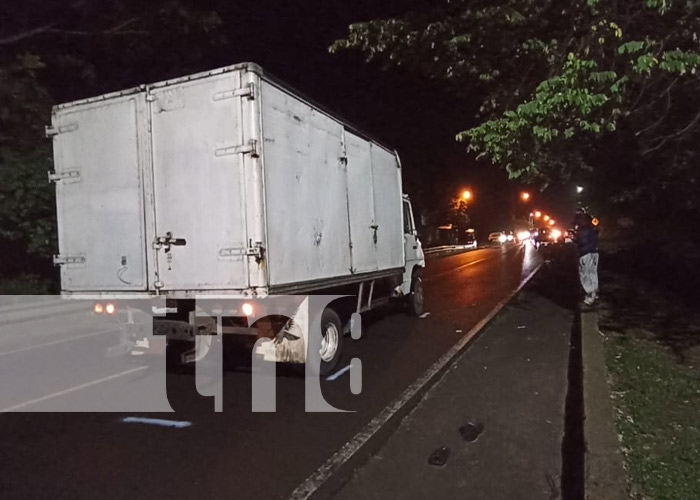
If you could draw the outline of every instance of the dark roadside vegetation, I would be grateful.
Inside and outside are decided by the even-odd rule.
[[[628,475],[631,498],[643,498],[688,500],[700,498],[700,365],[700,313],[696,306],[700,297],[700,250],[690,242],[678,241],[672,243],[652,240],[641,243],[603,243],[601,250],[601,284],[600,329],[604,336],[608,376],[616,409],[617,426]]]

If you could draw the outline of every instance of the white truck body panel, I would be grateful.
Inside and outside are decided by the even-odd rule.
[[[67,290],[82,291],[106,289],[118,291],[143,291],[147,290],[146,234],[144,218],[141,146],[147,134],[146,101],[142,94],[132,94],[100,103],[71,108],[54,116],[53,127],[58,130],[66,130],[54,144],[55,175],[63,178],[56,181],[59,257],[74,260],[61,266],[62,287]]]
[[[62,290],[67,294],[164,295],[175,297],[193,297],[201,295],[244,296],[311,290],[405,272],[401,173],[397,155],[266,76],[256,65],[244,64],[54,107],[52,121],[57,196]]]

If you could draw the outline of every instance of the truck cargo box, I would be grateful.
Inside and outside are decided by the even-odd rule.
[[[167,295],[180,298],[208,294],[245,296],[307,291],[402,273],[405,262],[400,162],[393,152],[270,77],[254,64],[242,64],[54,107],[47,134],[53,137],[55,170],[49,178],[56,183],[59,247],[55,262],[61,266],[62,290],[67,294]]]

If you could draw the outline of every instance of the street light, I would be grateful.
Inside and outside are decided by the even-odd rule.
[[[576,189],[577,194],[581,194],[582,193],[584,189],[583,186],[578,185],[577,184]]]
[[[540,218],[542,215],[541,211],[535,211],[534,214],[535,218]]]
[[[530,197],[530,193],[526,192],[522,192],[521,195],[521,199],[524,203],[525,202],[529,201]]]
[[[554,225],[555,223],[556,222],[552,219],[549,220],[549,225]]]
[[[546,222],[550,220],[550,216],[546,215],[545,215],[543,219],[544,219],[545,223]]]
[[[461,195],[461,198],[466,201],[470,200],[472,198],[472,194],[470,190],[464,190]]]

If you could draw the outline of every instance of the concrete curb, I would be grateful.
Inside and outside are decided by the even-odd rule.
[[[627,479],[614,418],[614,411],[607,379],[603,341],[598,328],[598,312],[581,312],[581,333],[583,368],[584,431],[585,449],[585,500],[628,500]]]

